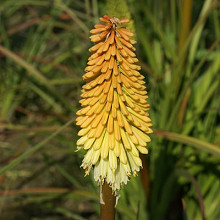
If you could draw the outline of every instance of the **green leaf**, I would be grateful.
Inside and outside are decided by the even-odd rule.
[[[186,136],[181,134],[173,133],[175,132],[170,132],[158,130],[156,132],[155,130],[155,135],[173,141],[184,144],[187,144],[192,146],[202,151],[205,151],[210,153],[215,156],[220,157],[220,148],[210,143],[208,143],[204,141],[198,139],[194,137]]]

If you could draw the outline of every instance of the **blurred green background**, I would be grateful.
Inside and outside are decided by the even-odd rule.
[[[220,9],[220,3],[216,0],[170,0],[166,1],[158,0],[110,0],[106,1],[88,0],[0,0],[0,220],[36,220],[41,219],[54,220],[58,219],[93,220],[99,219],[99,188],[93,179],[93,174],[84,178],[84,172],[80,167],[84,152],[75,153],[78,128],[74,123],[75,113],[81,107],[78,103],[83,83],[82,77],[89,55],[88,49],[92,44],[89,40],[89,30],[97,23],[99,17],[107,13],[122,18],[127,16],[133,19],[129,27],[135,32],[137,43],[137,56],[142,67],[141,74],[145,75],[151,108],[150,113],[154,125],[153,130],[152,141],[149,145],[149,155],[143,157],[144,167],[137,178],[133,178],[120,192],[116,216],[120,220],[164,220],[198,220],[202,219],[213,220],[220,219],[220,123]]]

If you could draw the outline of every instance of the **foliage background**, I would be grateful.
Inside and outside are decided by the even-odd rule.
[[[98,21],[98,17],[106,13],[120,17],[129,17],[133,19],[129,27],[135,31],[137,43],[137,54],[142,67],[141,73],[145,76],[149,94],[150,112],[154,127],[149,155],[143,157],[144,168],[139,176],[131,179],[130,183],[120,191],[120,197],[117,207],[117,219],[149,219],[154,220],[171,219],[200,219],[215,220],[220,219],[220,167],[219,162],[220,126],[219,121],[220,113],[220,28],[219,1],[211,0],[171,0],[167,1],[141,0],[100,1],[94,0],[56,0],[52,1],[40,0],[0,0],[0,167],[0,219],[6,220],[17,219],[54,219],[67,219],[86,220],[99,219],[99,190],[91,175],[85,178],[80,166],[83,156],[82,152],[75,153],[78,127],[74,125],[75,113],[79,107],[80,91],[83,84],[82,77],[89,54],[88,49],[91,45],[89,38],[89,31]]]

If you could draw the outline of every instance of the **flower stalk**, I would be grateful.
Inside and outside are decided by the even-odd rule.
[[[113,193],[112,189],[106,181],[101,185],[100,192],[100,212],[101,220],[114,220],[115,218],[115,206],[116,198],[114,194]]]

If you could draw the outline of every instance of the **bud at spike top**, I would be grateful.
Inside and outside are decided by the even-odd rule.
[[[144,78],[139,72],[140,68],[136,63],[138,62],[133,44],[137,43],[132,38],[134,34],[124,27],[118,28],[118,24],[128,23],[129,19],[119,19],[105,15],[99,19],[103,24],[98,24],[89,32],[93,35],[89,38],[96,44],[89,49],[92,54],[88,60],[88,65],[85,69],[85,73],[82,78],[87,82],[82,88],[81,100],[80,101],[82,109],[77,112],[76,124],[82,127],[78,134],[81,138],[77,142],[77,148],[86,150],[87,151],[82,164],[86,174],[89,174],[91,168],[94,167],[94,178],[99,184],[103,184],[104,180],[112,187],[113,191],[119,190],[123,184],[126,184],[132,173],[135,177],[142,166],[142,162],[138,153],[148,154],[147,146],[147,142],[150,142],[150,138],[147,134],[152,132],[151,128],[152,124],[148,114],[149,106],[146,100],[148,96],[147,95]]]

